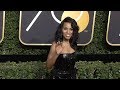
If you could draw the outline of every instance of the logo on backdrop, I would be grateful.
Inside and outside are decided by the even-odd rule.
[[[27,45],[51,45],[52,42],[54,38],[54,35],[57,29],[57,27],[61,22],[64,18],[68,16],[74,18],[77,22],[80,28],[79,32],[79,36],[78,45],[86,45],[90,43],[92,41],[94,28],[95,16],[96,11],[21,11],[20,14],[20,21],[19,34],[19,38],[22,44]]]
[[[4,36],[4,28],[5,16],[5,11],[0,11],[0,44],[3,40]]]
[[[108,22],[107,28],[106,39],[107,43],[112,46],[120,46],[120,23],[119,25],[120,21],[120,17],[119,19],[120,15],[120,11],[109,11]]]

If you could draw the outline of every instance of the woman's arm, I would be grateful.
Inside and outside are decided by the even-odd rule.
[[[61,51],[63,50],[60,47],[58,48],[57,44],[55,42],[53,42],[48,55],[48,57],[46,62],[46,65],[48,69],[52,69],[54,64],[55,64],[55,62]],[[56,52],[59,51],[59,53]],[[58,50],[56,51],[56,50]],[[58,48],[58,49],[57,48]]]

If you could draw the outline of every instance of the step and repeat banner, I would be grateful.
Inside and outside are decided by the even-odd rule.
[[[78,46],[84,46],[89,44],[92,40],[94,31],[94,27],[95,21],[96,11],[20,11],[20,15],[19,30],[19,39],[22,44],[27,45],[51,45],[52,42],[54,38],[54,36],[58,26],[65,17],[69,16],[75,19],[77,22],[80,28],[79,33]]]
[[[0,44],[3,40],[4,36],[4,29],[5,25],[4,27],[5,23],[5,11],[0,11]]]
[[[107,28],[106,40],[109,45],[114,46],[120,46],[120,11],[109,11],[108,21]]]

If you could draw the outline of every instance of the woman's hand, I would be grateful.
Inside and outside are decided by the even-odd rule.
[[[62,42],[58,41],[56,47],[56,53],[59,55],[62,51],[63,49]]]

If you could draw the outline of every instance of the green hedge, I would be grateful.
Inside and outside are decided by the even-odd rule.
[[[49,77],[49,73],[45,67],[45,63],[44,63],[40,61],[33,61],[29,62],[21,62],[17,63],[13,62],[0,63],[0,78],[3,79],[48,79]],[[120,63],[116,62],[117,63],[105,63],[105,64],[102,62],[98,61],[92,62],[81,61],[76,63],[76,67],[78,70],[78,71],[77,75],[78,79],[120,79]]]
[[[32,61],[34,62],[30,61],[32,62],[18,62],[20,63],[12,62],[0,63],[0,78],[3,79],[40,79],[45,78],[46,72],[47,71],[44,65],[45,64],[39,61]]]
[[[92,62],[83,61],[85,62],[81,61],[77,63],[76,66],[78,69],[78,79],[116,79],[120,78],[120,62],[118,62],[112,63],[114,62],[108,63],[104,63],[100,61],[93,61],[95,62],[91,61]]]

